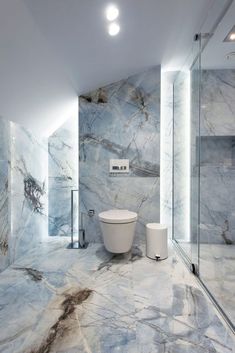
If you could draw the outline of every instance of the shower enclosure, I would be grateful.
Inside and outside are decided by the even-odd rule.
[[[231,43],[222,42],[227,34],[223,32],[223,23],[228,24],[231,9],[228,2],[221,9],[212,28],[204,26],[206,30],[195,36],[193,46],[184,68],[177,74],[173,88],[173,222],[172,226],[173,239],[193,273],[197,276],[210,297],[225,318],[230,327],[234,332],[235,312],[235,59],[231,54],[228,58],[227,52],[231,51]]]

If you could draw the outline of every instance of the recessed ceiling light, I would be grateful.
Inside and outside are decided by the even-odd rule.
[[[231,33],[229,37],[230,40],[234,41],[235,39],[235,33]]]
[[[110,21],[114,21],[119,15],[119,11],[117,7],[113,5],[109,5],[106,10],[106,18]]]
[[[227,35],[224,40],[224,42],[228,42],[235,41],[235,26],[233,26],[233,27]]]
[[[118,24],[114,22],[110,24],[108,28],[108,31],[110,36],[114,36],[118,34],[120,30],[120,28],[119,24]]]

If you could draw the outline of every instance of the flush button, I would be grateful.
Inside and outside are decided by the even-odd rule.
[[[124,174],[129,173],[129,160],[127,159],[110,159],[110,165],[109,169],[110,173],[119,173],[117,174],[126,173]]]

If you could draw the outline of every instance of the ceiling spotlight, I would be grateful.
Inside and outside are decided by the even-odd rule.
[[[229,37],[230,40],[233,41],[235,40],[235,33],[231,33]]]
[[[109,5],[106,10],[106,16],[107,20],[112,21],[114,21],[119,15],[119,11],[117,7],[113,5]]]
[[[235,41],[235,26],[233,26],[233,27],[227,35],[224,40],[224,42],[229,42],[233,41],[231,42]]]
[[[110,36],[114,36],[118,34],[120,30],[120,28],[119,24],[118,24],[114,22],[110,24],[108,28],[108,32]]]

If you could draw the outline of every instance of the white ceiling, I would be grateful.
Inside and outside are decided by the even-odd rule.
[[[121,33],[116,37],[110,37],[107,33],[107,24],[104,14],[104,10],[109,1],[99,0],[0,0],[0,115],[30,128],[36,132],[47,134],[57,127],[66,119],[77,104],[77,95],[143,70],[154,65],[162,64],[165,69],[173,69],[181,66],[190,47],[194,33],[198,31],[207,16],[208,10],[216,0],[119,0],[115,1],[120,10],[119,20],[121,27]]]
[[[214,34],[211,38],[204,51],[202,55],[202,68],[209,69],[235,69],[235,55],[233,59],[227,60],[226,55],[231,52],[235,52],[235,42],[224,42],[225,38],[235,24],[235,2],[233,2],[230,7],[228,11],[223,18],[221,22],[218,26]]]

